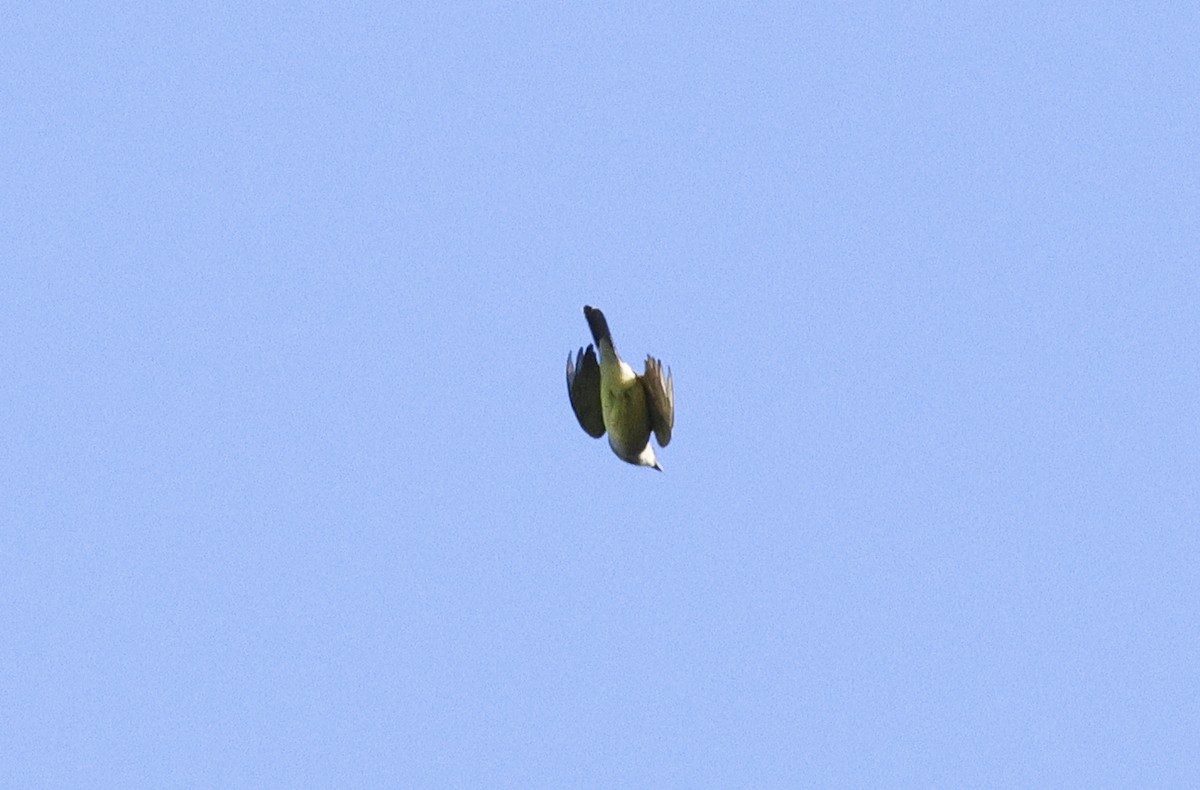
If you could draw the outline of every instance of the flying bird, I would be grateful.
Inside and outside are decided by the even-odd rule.
[[[650,441],[651,431],[662,448],[670,442],[674,419],[673,383],[669,367],[665,374],[660,360],[647,355],[643,374],[639,375],[619,357],[614,347],[605,317],[599,309],[586,305],[583,310],[595,344],[579,350],[574,359],[568,354],[566,372],[569,397],[574,413],[585,432],[597,439],[608,433],[609,445],[617,456],[628,463],[662,470]],[[599,362],[595,352],[598,348]]]

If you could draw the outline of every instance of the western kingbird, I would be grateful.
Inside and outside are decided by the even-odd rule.
[[[631,464],[647,466],[662,471],[649,440],[652,430],[661,448],[670,442],[674,418],[673,382],[669,368],[664,376],[661,361],[647,355],[643,374],[639,375],[616,354],[605,317],[599,309],[585,305],[583,311],[599,354],[598,362],[592,345],[580,349],[574,360],[568,353],[566,372],[569,397],[574,412],[584,431],[596,439],[608,433],[610,447],[619,458]]]

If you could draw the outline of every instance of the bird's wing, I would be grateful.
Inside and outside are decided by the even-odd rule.
[[[647,356],[642,381],[646,394],[652,428],[659,445],[665,447],[670,442],[674,419],[673,381],[669,367],[665,374],[660,360]]]
[[[594,438],[599,438],[606,432],[602,416],[600,371],[593,347],[590,343],[585,350],[580,349],[575,360],[568,354],[566,376],[570,401],[574,412],[582,428]]]

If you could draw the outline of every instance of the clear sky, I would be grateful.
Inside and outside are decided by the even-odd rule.
[[[5,384],[0,432],[0,785],[7,787],[1194,787],[1200,784],[1200,254],[1200,14],[1189,4],[460,3],[442,2],[321,4],[19,3],[7,8],[0,52],[0,366]],[[660,473],[623,464],[575,423],[563,381],[566,355],[589,341],[582,305],[603,307],[624,356],[658,355],[673,369],[678,420]]]

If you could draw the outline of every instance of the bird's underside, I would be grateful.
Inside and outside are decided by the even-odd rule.
[[[583,309],[595,341],[567,358],[566,375],[570,403],[583,430],[596,439],[608,434],[610,446],[618,457],[630,463],[661,469],[649,440],[651,433],[662,448],[671,440],[674,418],[673,382],[669,368],[665,372],[660,360],[647,355],[643,373],[638,375],[616,354],[605,318],[600,310],[588,306]]]

